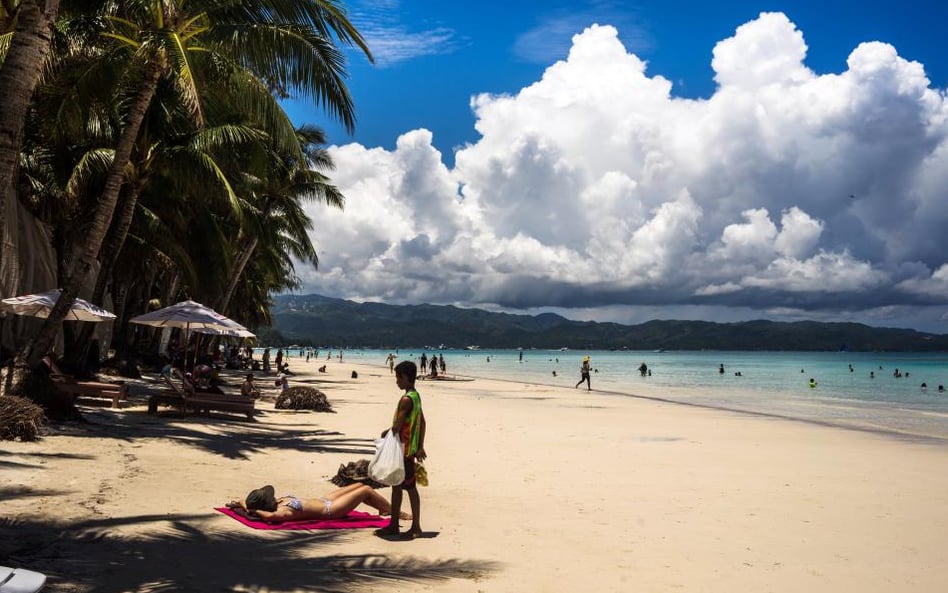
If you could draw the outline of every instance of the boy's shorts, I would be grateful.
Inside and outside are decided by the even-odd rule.
[[[415,487],[415,456],[404,457],[405,477],[400,487],[405,488],[411,488]]]

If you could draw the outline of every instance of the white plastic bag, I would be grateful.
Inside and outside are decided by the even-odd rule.
[[[368,467],[368,475],[373,479],[383,484],[391,486],[398,486],[404,481],[405,475],[403,447],[399,436],[390,429],[384,438],[375,440],[376,452]]]

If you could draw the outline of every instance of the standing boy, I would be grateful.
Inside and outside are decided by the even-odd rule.
[[[401,485],[392,487],[392,495],[391,500],[392,512],[389,525],[376,531],[377,536],[398,536],[403,491],[407,492],[411,508],[412,521],[410,529],[404,535],[408,540],[423,534],[420,524],[420,500],[415,481],[415,460],[422,461],[426,458],[424,443],[426,425],[419,394],[415,388],[417,373],[417,366],[412,361],[404,361],[395,366],[396,385],[406,393],[399,400],[391,428],[383,431],[382,438],[391,430],[398,434],[403,444],[404,452],[405,478]]]

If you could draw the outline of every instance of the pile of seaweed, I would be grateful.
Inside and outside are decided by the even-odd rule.
[[[309,410],[321,412],[335,413],[324,393],[312,387],[306,386],[295,386],[289,388],[278,397],[275,403],[275,409],[302,410]]]
[[[332,483],[340,487],[346,486],[353,483],[360,483],[368,485],[375,489],[384,488],[387,486],[372,479],[368,474],[369,459],[361,459],[356,461],[345,464],[341,464],[337,473],[331,480]]]
[[[13,396],[0,397],[0,440],[13,440],[32,441],[36,439],[45,420],[44,409],[28,398]]]

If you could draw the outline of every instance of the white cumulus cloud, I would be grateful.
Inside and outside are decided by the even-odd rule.
[[[892,45],[870,40],[853,49],[843,72],[818,75],[807,68],[805,35],[783,14],[765,12],[713,48],[717,91],[706,100],[674,97],[671,83],[624,46],[615,27],[594,25],[573,37],[568,57],[549,66],[539,80],[513,94],[474,96],[471,101],[481,139],[456,151],[454,168],[448,168],[427,130],[405,131],[393,152],[351,144],[330,149],[337,166],[332,178],[348,198],[345,212],[311,209],[321,264],[318,273],[300,269],[306,290],[339,297],[400,303],[426,302],[509,308],[575,310],[589,317],[598,306],[614,320],[625,310],[631,322],[640,310],[721,311],[721,319],[784,311],[826,318],[917,323],[942,316],[948,301],[948,171],[948,104],[944,90],[932,88],[921,64],[903,59]]]

